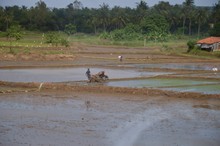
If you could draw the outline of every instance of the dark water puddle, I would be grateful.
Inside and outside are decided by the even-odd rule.
[[[146,79],[142,80],[137,80],[119,81],[115,81],[107,83],[108,86],[123,87],[127,87],[140,88],[144,87],[151,88],[157,88],[165,90],[169,90],[183,92],[196,92],[208,94],[220,94],[220,82],[210,81],[197,80],[185,79]]]

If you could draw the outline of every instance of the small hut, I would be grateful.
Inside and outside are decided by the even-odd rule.
[[[220,37],[210,37],[197,41],[197,45],[202,49],[200,50],[213,51],[220,51]]]

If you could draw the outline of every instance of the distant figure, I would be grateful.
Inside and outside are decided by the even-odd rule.
[[[119,55],[121,56],[118,56],[118,58],[120,61],[121,63],[123,59],[123,56]]]
[[[212,71],[218,71],[218,69],[219,68],[216,67],[212,68]]]
[[[86,75],[89,81],[91,80],[91,73],[89,67],[87,71],[86,70]]]

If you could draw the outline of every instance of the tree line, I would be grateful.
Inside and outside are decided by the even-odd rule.
[[[149,36],[161,36],[169,34],[192,35],[207,35],[220,36],[220,0],[213,7],[199,7],[194,5],[194,0],[185,0],[181,5],[172,5],[168,2],[161,1],[150,8],[147,3],[142,0],[138,3],[137,2],[135,8],[126,7],[124,8],[117,6],[110,8],[108,4],[103,3],[97,8],[93,8],[83,7],[83,5],[80,1],[76,0],[71,3],[64,8],[48,8],[45,2],[39,0],[36,5],[29,8],[22,6],[23,7],[15,6],[8,6],[4,7],[0,6],[0,31],[7,31],[11,26],[18,25],[26,30],[35,31],[66,31],[70,34],[77,32],[88,33],[101,33],[105,32],[107,33],[122,30],[126,30],[126,33],[131,31]]]

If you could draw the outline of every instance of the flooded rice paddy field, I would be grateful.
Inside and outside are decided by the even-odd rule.
[[[220,72],[218,71],[215,72],[211,70],[214,65],[207,64],[187,63],[183,64],[169,63],[167,64],[123,64],[114,68],[108,66],[104,67],[91,67],[90,69],[92,74],[96,74],[100,71],[104,71],[110,79],[107,83],[102,85],[117,87],[146,88],[155,88],[163,90],[170,90],[180,92],[197,92],[205,94],[220,94]],[[41,83],[48,82],[86,82],[87,80],[85,74],[87,67],[56,67],[51,68],[24,68],[0,69],[0,81],[13,82],[37,82]],[[215,67],[219,67],[220,65],[215,65]],[[166,69],[171,69],[170,71]]]
[[[210,71],[213,69],[211,68],[217,67],[215,68],[220,68],[220,65],[218,64],[202,63],[203,64],[199,63],[182,63],[184,64],[178,63],[162,63],[152,64],[148,63],[150,64],[134,64],[126,65],[124,66],[128,66],[133,67],[131,66],[138,68],[157,68],[170,69],[174,69],[191,70],[206,70]]]
[[[85,75],[87,68],[83,68],[79,67],[77,68],[42,68],[22,69],[0,69],[0,80],[2,81],[15,82],[57,82],[76,81],[84,81],[88,79]],[[118,69],[98,68],[90,68],[91,74],[95,74],[101,71],[105,71],[109,78],[114,79],[134,78],[141,77],[150,77],[160,75],[170,74],[171,73],[163,72],[141,72],[137,70],[125,69]]]
[[[209,69],[209,65],[203,67],[199,64],[186,64],[194,67],[186,67],[185,65],[164,67],[157,64],[146,65],[140,64],[122,64],[117,67],[108,66],[90,67],[92,74],[104,70],[110,79],[94,88],[97,84],[88,83],[85,74],[87,67],[19,68],[5,68],[0,69],[0,81],[11,82],[16,85],[18,81],[28,85],[32,82],[40,84],[46,82],[51,82],[52,90],[45,89],[43,84],[42,90],[30,90],[26,86],[18,90],[15,85],[11,88],[16,88],[15,92],[0,92],[0,145],[5,146],[28,146],[32,145],[53,146],[58,146],[63,145],[70,146],[74,145],[79,146],[175,146],[181,146],[185,145],[190,146],[220,146],[220,86],[219,71],[214,72]],[[62,90],[66,88],[53,88],[53,85],[65,84],[69,87],[70,85],[80,82],[83,88],[78,87],[74,90]],[[120,87],[130,91],[126,93],[117,92],[114,88]],[[148,90],[142,94],[137,94],[135,89]],[[110,92],[100,91],[104,88],[111,88]],[[176,91],[174,94],[167,94],[169,90]],[[0,86],[0,91],[9,87]],[[197,96],[190,92],[198,92]],[[85,90],[91,87],[90,91]]]

